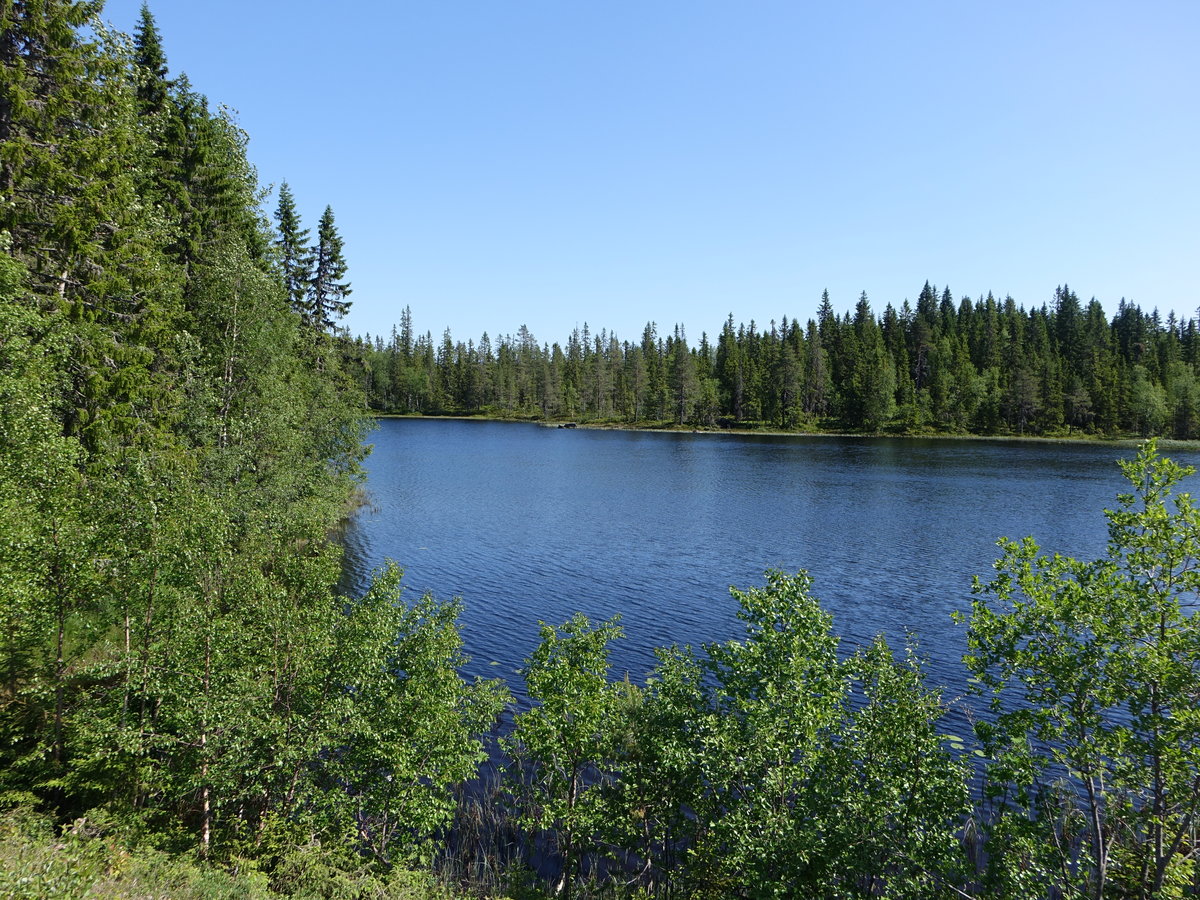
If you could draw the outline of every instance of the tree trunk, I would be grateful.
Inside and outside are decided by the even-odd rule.
[[[201,832],[199,853],[202,859],[208,860],[211,840],[212,818],[211,788],[208,782],[209,765],[207,755],[207,709],[202,718],[199,742],[202,762],[201,767]],[[211,635],[205,635],[205,664],[202,688],[205,703],[209,702],[209,696],[211,673]]]

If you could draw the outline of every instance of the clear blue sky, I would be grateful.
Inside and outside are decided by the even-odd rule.
[[[850,309],[864,289],[876,311],[915,297],[926,279],[961,296],[1010,295],[1027,307],[1047,302],[1062,282],[1113,311],[1121,297],[1190,318],[1200,302],[1200,2],[1177,2],[708,2],[704,0],[470,0],[312,2],[308,0],[159,0],[152,2],[173,77],[183,71],[212,102],[236,108],[264,186],[288,180],[310,228],[330,203],[346,246],[354,306],[345,322],[354,333],[386,333],[408,304],[419,332],[451,329],[455,339],[512,333],[525,323],[541,342],[561,341],[583,322],[635,341],[650,319],[664,332],[682,322],[692,340],[717,331],[730,312],[740,322],[812,316],[826,287],[838,312]],[[132,33],[141,0],[109,0],[104,16]]]

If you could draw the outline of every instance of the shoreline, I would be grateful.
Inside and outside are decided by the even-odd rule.
[[[699,428],[671,425],[642,425],[605,422],[581,422],[569,419],[553,420],[481,415],[436,415],[401,413],[385,413],[372,411],[368,414],[374,419],[439,420],[530,424],[555,430],[571,422],[576,429],[679,434],[813,438],[935,440],[1020,442],[1099,445],[1119,447],[1138,447],[1150,439],[1131,435],[1108,436],[1094,435],[1041,435],[857,432],[817,431],[788,431],[775,428]],[[1159,447],[1165,450],[1178,449],[1200,451],[1200,440],[1183,440],[1155,435]]]

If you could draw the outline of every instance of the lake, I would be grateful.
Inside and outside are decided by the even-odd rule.
[[[404,567],[406,591],[463,597],[462,628],[472,675],[505,676],[519,697],[518,668],[537,643],[538,621],[558,624],[580,610],[596,621],[621,614],[625,637],[613,647],[614,672],[639,682],[654,664],[654,647],[726,640],[741,632],[728,587],[761,586],[766,568],[807,569],[847,652],[882,632],[899,648],[907,631],[917,635],[931,680],[946,687],[948,700],[963,691],[963,628],[952,623],[951,612],[969,608],[972,575],[990,576],[998,538],[1034,535],[1045,550],[1091,559],[1104,555],[1107,533],[1103,512],[1127,486],[1114,460],[1134,456],[1134,448],[1108,445],[1013,441],[728,435],[546,428],[535,424],[386,418],[372,435],[374,450],[366,462],[371,503],[349,524],[345,536],[348,584],[361,590],[372,570],[391,557]],[[1195,465],[1197,453],[1175,454],[1175,459]]]

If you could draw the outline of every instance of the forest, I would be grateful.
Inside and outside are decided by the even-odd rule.
[[[804,573],[766,572],[763,585],[731,591],[746,631],[738,641],[662,649],[645,679],[619,678],[607,661],[620,621],[547,623],[519,674],[530,702],[517,708],[502,680],[466,680],[458,600],[406,595],[398,566],[384,567],[360,596],[340,593],[339,527],[359,507],[370,401],[381,408],[445,412],[470,408],[703,423],[732,420],[886,428],[907,414],[923,427],[1193,433],[1193,327],[1124,308],[1113,324],[1062,287],[1054,311],[920,300],[917,310],[875,320],[864,298],[854,317],[723,331],[716,347],[648,334],[636,348],[589,336],[548,351],[526,336],[465,349],[412,337],[409,319],[389,345],[350,338],[338,324],[349,308],[348,259],[329,206],[310,233],[285,183],[270,216],[238,122],[169,70],[161,34],[146,7],[132,37],[105,27],[100,2],[41,0],[0,4],[0,896],[27,898],[872,897],[919,898],[1185,897],[1199,895],[1200,632],[1192,614],[1200,584],[1200,515],[1180,483],[1191,472],[1160,456],[1152,440],[1122,466],[1130,484],[1109,514],[1109,554],[1093,562],[1043,554],[1032,540],[1002,543],[995,573],[961,617],[980,713],[970,736],[945,732],[946,700],[925,679],[918,647],[843,647]]]
[[[620,424],[909,434],[1162,435],[1191,440],[1200,435],[1200,337],[1195,320],[1148,313],[1123,299],[1111,321],[1095,298],[1085,305],[1066,284],[1053,289],[1053,301],[1027,310],[1011,299],[955,297],[925,282],[913,306],[906,300],[876,316],[864,292],[851,313],[837,314],[827,292],[821,298],[817,318],[804,324],[785,316],[765,327],[735,323],[732,313],[712,341],[706,331],[693,346],[681,324],[664,337],[651,322],[638,342],[622,341],[606,330],[575,329],[563,343],[541,344],[523,327],[515,334],[456,343],[448,331],[436,343],[430,333],[414,334],[412,312],[407,306],[388,337],[369,335],[355,342],[365,363],[364,384],[372,409],[392,413],[487,415]]]

